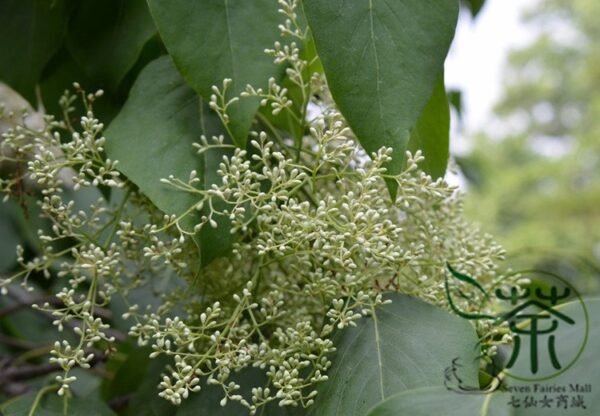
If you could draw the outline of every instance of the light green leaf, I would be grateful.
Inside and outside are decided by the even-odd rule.
[[[212,85],[220,87],[224,78],[231,78],[233,82],[227,95],[230,98],[242,92],[248,83],[258,87],[266,88],[269,77],[279,78],[283,73],[264,52],[264,48],[272,48],[273,42],[279,38],[278,26],[282,19],[275,0],[200,0],[192,2],[185,0],[174,0],[167,2],[159,0],[148,0],[150,10],[163,40],[177,67],[186,81],[205,99],[210,99]],[[247,135],[260,102],[254,98],[243,98],[230,107],[230,128],[234,142],[241,147],[245,146]]]
[[[505,393],[481,394],[462,394],[449,390],[441,386],[408,390],[393,396],[374,407],[367,416],[429,416],[433,415],[456,416],[512,416],[512,410],[507,406],[510,396]]]
[[[140,74],[130,93],[130,97],[122,110],[106,131],[107,142],[106,149],[109,158],[119,160],[119,169],[141,189],[160,209],[169,214],[181,214],[196,202],[196,196],[179,191],[170,186],[161,183],[160,179],[171,175],[186,180],[193,168],[202,171],[202,161],[195,155],[193,144],[202,135],[199,114],[199,98],[180,78],[169,57],[161,57],[148,65]]]
[[[68,9],[64,1],[32,0],[2,0],[0,4],[0,50],[2,54],[0,61],[0,81],[9,85],[18,92],[34,106],[36,105],[35,88],[45,66],[53,55],[59,48],[62,42],[68,18]]]
[[[453,359],[460,357],[463,366],[461,374],[465,382],[470,385],[478,385],[477,337],[470,323],[422,301],[403,295],[395,294],[390,296],[393,302],[376,309],[373,316],[359,321],[356,328],[345,329],[335,340],[337,351],[333,359],[333,364],[328,374],[329,380],[321,385],[314,407],[310,409],[309,415],[348,416],[364,416],[371,407],[392,395],[410,389],[444,384],[444,370],[452,365]]]
[[[342,0],[304,0],[303,5],[327,78],[334,99],[362,145],[370,154],[383,146],[393,147],[393,161],[387,166],[391,175],[400,172],[411,131],[415,126],[422,111],[431,96],[435,83],[439,78],[448,49],[453,38],[458,14],[458,2],[454,0],[425,1],[421,0],[356,0],[349,2]],[[393,198],[397,187],[390,181],[388,185]]]
[[[159,181],[171,175],[186,181],[194,168],[203,182],[207,185],[217,182],[219,178],[213,165],[204,163],[204,158],[197,155],[193,146],[203,133],[202,120],[206,124],[211,123],[211,116],[205,114],[201,118],[201,100],[192,89],[184,83],[169,57],[164,56],[150,63],[140,74],[123,109],[111,124],[106,132],[107,141],[106,150],[109,158],[119,161],[119,169],[140,188],[143,193],[160,209],[168,214],[180,215],[190,209],[198,200],[198,196],[178,190]],[[204,264],[228,250],[231,239],[227,226],[220,226],[216,231],[204,226],[202,233],[219,234],[219,242],[201,246],[201,250]],[[190,231],[199,221],[199,213],[187,217],[182,225]]]
[[[521,381],[506,375],[504,381],[504,386],[511,391],[488,394],[461,394],[448,390],[443,386],[421,389],[413,389],[395,395],[375,406],[367,416],[427,416],[437,414],[452,416],[559,416],[571,411],[591,415],[600,413],[600,398],[596,393],[574,392],[572,388],[577,385],[582,389],[589,385],[594,392],[594,386],[600,384],[600,364],[596,356],[600,346],[600,322],[597,318],[600,314],[600,299],[583,300],[587,310],[589,328],[587,343],[581,355],[574,364],[560,375],[545,380]],[[559,306],[560,312],[575,320],[576,325],[560,325],[553,334],[556,338],[557,351],[559,359],[573,357],[578,353],[585,335],[586,313],[578,301]],[[528,351],[523,351],[524,360],[518,359],[515,368],[510,369],[508,373],[519,374],[526,373],[527,368],[519,368],[530,364]],[[538,345],[540,363],[549,359],[545,342],[540,338]],[[582,396],[585,407],[570,408],[572,401],[578,395]],[[567,410],[562,405],[557,408],[557,397],[561,394],[566,396]],[[562,393],[541,391],[548,386],[566,390]],[[546,407],[541,404],[544,396],[552,401]],[[529,397],[529,405],[525,404],[525,397]]]
[[[103,83],[105,88],[115,91],[126,73],[132,68],[140,54],[146,42],[157,32],[144,0],[105,0],[101,1],[82,1],[71,21],[67,40],[67,44],[73,56],[90,78]]]
[[[413,153],[417,150],[421,150],[425,158],[420,167],[434,178],[443,177],[445,173],[449,156],[449,142],[450,116],[448,100],[446,94],[443,75],[441,76],[435,86],[432,94],[417,122],[416,126],[411,133],[409,144],[409,148]]]

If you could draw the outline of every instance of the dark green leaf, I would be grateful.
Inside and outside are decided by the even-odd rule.
[[[72,397],[68,402],[67,415],[117,416],[105,403],[95,399]],[[63,397],[59,397],[55,391],[50,391],[44,395],[38,405],[34,414],[36,416],[65,416]],[[22,396],[0,408],[5,416],[29,416],[36,394],[33,393]]]
[[[479,13],[485,4],[485,0],[462,0],[463,4],[469,9],[473,18],[475,18]]]
[[[455,89],[447,91],[447,95],[450,106],[454,108],[457,114],[459,122],[462,121],[463,113],[462,91],[460,90]]]
[[[18,209],[20,209],[13,201],[9,201],[6,203],[0,203],[0,273],[7,272],[14,266],[16,265],[17,256],[16,255],[16,246],[22,242],[17,223],[17,219],[19,215]]]
[[[206,186],[219,181],[213,158],[206,164],[204,158],[197,155],[192,145],[204,131],[216,133],[215,118],[201,104],[201,100],[192,89],[184,83],[169,57],[161,57],[147,66],[140,74],[123,109],[106,131],[107,142],[106,149],[109,158],[119,161],[119,169],[140,188],[157,207],[168,214],[180,215],[192,207],[198,200],[198,196],[178,190],[171,186],[161,183],[161,179],[171,175],[186,181],[194,168]],[[231,236],[224,220],[216,231],[206,226],[201,232],[211,236],[209,240],[210,244],[202,244],[201,250],[204,264],[227,251],[231,243]],[[199,219],[198,214],[188,216],[182,226],[191,231]]]
[[[40,90],[42,102],[47,113],[57,116],[57,118],[62,119],[62,109],[59,104],[60,97],[64,94],[65,90],[72,89],[73,82],[78,82],[86,91],[93,92],[103,87],[99,83],[92,80],[72,57],[66,46],[63,46],[60,51],[55,54],[44,70],[40,83]],[[109,123],[117,113],[124,100],[118,99],[111,91],[106,91],[104,95],[94,103],[94,112],[97,117],[105,123]],[[82,115],[83,109],[80,105],[77,112],[71,114],[71,122],[76,123],[78,116]]]
[[[8,335],[32,345],[49,345],[56,340],[56,329],[52,324],[48,317],[30,308],[21,308],[13,312],[0,321],[0,330],[3,334]],[[19,285],[15,284],[10,287],[11,296],[2,297],[0,304],[7,307],[26,302],[30,295]],[[66,339],[71,340],[68,334]],[[40,296],[34,294],[36,299]]]
[[[357,0],[350,2],[342,0],[304,0],[304,7],[327,78],[334,99],[362,145],[370,154],[385,145],[394,149],[393,160],[388,167],[390,174],[397,174],[401,169],[410,134],[432,93],[434,86],[442,71],[443,63],[453,37],[458,13],[458,3],[454,0],[442,0],[431,2],[420,0]],[[389,186],[393,198],[395,196],[396,186],[390,181]]]
[[[35,88],[45,66],[53,55],[59,48],[62,42],[69,12],[64,0],[51,1],[45,0],[2,0],[0,4],[0,50],[2,54],[0,61],[0,81],[9,85],[18,92],[34,106],[36,105]]]
[[[192,2],[185,0],[175,0],[167,2],[156,0],[149,0],[150,10],[165,44],[183,77],[196,91],[206,99],[212,94],[211,87],[215,85],[221,87],[224,78],[230,78],[234,81],[227,96],[230,98],[244,90],[247,84],[265,88],[270,77],[280,78],[281,71],[264,52],[264,48],[272,48],[273,42],[279,38],[278,24],[283,20],[277,10],[277,3],[271,0],[231,1],[203,0]],[[259,104],[256,98],[243,98],[237,103],[232,105],[230,115],[230,128],[234,142],[241,147],[245,146],[246,138]]]
[[[394,302],[376,309],[373,317],[361,319],[357,327],[343,330],[335,341],[338,350],[333,358],[333,364],[328,374],[329,380],[321,385],[315,405],[308,414],[316,416],[324,415],[333,416],[363,416],[374,405],[394,394],[410,389],[427,386],[435,386],[444,384],[444,372],[458,356],[463,366],[461,374],[466,385],[478,385],[477,335],[470,323],[422,301],[403,295],[396,294],[389,297]]]
[[[453,269],[449,263],[447,263],[447,267],[451,274],[457,279],[472,286],[477,289],[486,297],[488,297],[488,295],[484,288],[476,280],[469,276],[465,274],[459,272]]]
[[[149,355],[151,351],[150,347],[140,348],[132,342],[119,344],[117,352],[112,355],[106,366],[107,375],[104,380],[101,386],[101,390],[102,398],[106,400],[121,396],[127,395],[136,391],[143,381],[150,361]]]
[[[448,162],[449,152],[450,117],[449,106],[445,90],[444,79],[442,75],[436,84],[432,94],[417,122],[416,126],[411,133],[409,148],[412,152],[420,149],[423,153],[425,159],[420,166],[425,172],[436,178],[444,176]]]
[[[146,42],[155,34],[156,30],[146,4],[145,0],[106,0],[100,1],[86,0],[81,2],[77,11],[72,18],[67,38],[67,44],[74,58],[81,66],[89,77],[102,83],[103,87],[115,91],[125,75],[134,65]]]
[[[103,379],[101,375],[92,371],[76,367],[70,373],[70,375],[77,377],[77,381],[71,385],[71,391],[74,396],[82,399],[89,400],[102,401],[100,389]]]
[[[143,380],[137,391],[133,395],[127,409],[127,415],[132,416],[172,416],[176,414],[178,408],[171,404],[166,400],[158,396],[159,391],[158,386],[167,365],[172,365],[172,360],[165,356],[161,356],[150,361]]]

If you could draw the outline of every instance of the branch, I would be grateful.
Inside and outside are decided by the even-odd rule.
[[[20,309],[30,308],[34,304],[39,304],[48,303],[57,306],[62,305],[62,303],[59,299],[54,296],[46,296],[42,297],[27,299],[27,302],[23,302],[18,300],[15,304],[7,306],[1,309],[0,310],[0,319],[15,312],[22,310]]]
[[[62,367],[56,363],[48,363],[36,365],[32,365],[14,366],[8,365],[8,360],[0,361],[0,392],[12,397],[27,392],[31,387],[18,382],[24,381],[42,376],[56,372],[62,371]],[[90,362],[92,367],[99,363],[107,360],[108,356],[101,352],[94,351],[94,356]]]
[[[12,305],[4,309],[12,308],[21,305],[17,309],[35,304],[37,298],[31,296],[24,290],[14,286],[8,286],[7,288],[9,296],[11,296],[14,300],[18,302],[16,305]],[[118,331],[112,328],[109,328],[104,331],[107,335],[114,337],[118,341],[123,341],[127,339],[127,335],[120,331]],[[95,314],[104,319],[111,319],[111,314],[109,310],[102,308],[96,308]],[[72,329],[76,327],[81,327],[81,319],[73,319],[64,323],[67,326]],[[53,321],[57,318],[50,313],[39,309],[32,309],[51,321]],[[63,304],[56,298],[55,299],[59,302],[59,306]]]

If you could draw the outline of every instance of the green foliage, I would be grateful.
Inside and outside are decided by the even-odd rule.
[[[67,414],[74,415],[117,416],[104,402],[98,400],[86,398],[74,398],[68,401],[68,402],[57,396],[50,389],[36,394],[30,394],[22,396],[13,401],[1,406],[0,409],[5,416],[29,416],[33,415],[40,416],[59,416]]]
[[[485,0],[462,0],[462,4],[469,9],[470,13],[474,19],[479,13],[485,4]]]
[[[228,78],[233,80],[224,97],[226,102],[240,95],[248,84],[263,88],[267,87],[267,80],[272,77],[279,79],[282,72],[263,51],[271,46],[278,35],[277,26],[281,20],[271,0],[258,0],[238,2],[224,1],[205,1],[190,7],[189,0],[168,1],[150,0],[149,5],[158,28],[168,50],[184,79],[207,101],[214,94],[213,86],[220,86],[224,79]],[[242,97],[228,108],[229,128],[232,140],[241,147],[245,146],[247,136],[259,105],[258,97]]]
[[[415,127],[412,131],[408,147],[412,151],[421,150],[427,157],[421,168],[434,177],[443,177],[445,173],[449,157],[450,125],[450,112],[448,99],[445,89],[443,75],[437,82],[430,98],[420,116]]]
[[[130,178],[151,201],[166,214],[184,218],[180,225],[186,232],[195,235],[194,226],[200,222],[200,212],[195,215],[186,215],[195,211],[194,206],[197,198],[194,194],[182,192],[160,181],[164,178],[189,176],[191,171],[195,171],[205,190],[219,179],[214,164],[194,154],[193,145],[202,134],[219,135],[220,123],[203,102],[182,79],[169,57],[165,56],[149,64],[140,74],[123,109],[107,131],[107,155],[114,160],[118,160],[121,171]],[[206,227],[198,237],[201,248],[202,261],[206,264],[230,249],[231,235],[221,221],[222,227],[217,231]]]
[[[384,146],[393,148],[393,162],[387,167],[393,175],[401,170],[403,157],[412,131],[422,111],[432,94],[434,86],[442,71],[445,57],[454,35],[458,12],[458,3],[453,0],[447,0],[431,3],[418,0],[378,1],[359,1],[348,4],[342,1],[320,0],[305,0],[304,6],[327,77],[328,83],[337,105],[365,149],[369,154]],[[394,183],[389,184],[392,197],[397,192]],[[437,158],[432,158],[431,163],[441,163]],[[436,167],[437,174],[445,169]],[[441,160],[443,166],[447,160]]]
[[[192,90],[182,80],[169,57],[165,56],[147,66],[141,73],[131,91],[129,99],[123,109],[107,131],[107,155],[119,161],[121,171],[131,179],[151,201],[167,214],[182,214],[193,202],[193,195],[178,192],[174,189],[161,183],[160,179],[172,175],[180,177],[196,169],[203,173],[201,162],[190,150],[194,142],[202,133],[200,121],[200,100]]]
[[[226,1],[130,1],[47,3],[25,0],[4,2],[0,20],[0,46],[10,45],[21,73],[0,62],[0,77],[36,104],[32,93],[39,84],[42,102],[58,114],[33,122],[16,111],[2,111],[6,127],[0,146],[0,191],[25,206],[36,200],[42,220],[21,227],[29,229],[16,249],[16,265],[6,262],[0,286],[9,296],[0,323],[11,342],[10,378],[0,365],[0,391],[7,397],[34,390],[2,405],[4,414],[115,414],[167,416],[253,414],[268,416],[365,414],[372,407],[398,393],[443,383],[444,371],[457,355],[465,359],[466,382],[477,385],[478,358],[488,363],[499,340],[494,325],[468,323],[449,314],[443,285],[448,261],[486,288],[496,287],[502,278],[496,268],[505,251],[464,219],[461,198],[443,179],[448,157],[449,111],[442,66],[454,33],[458,10],[457,1],[362,1],[279,0]],[[480,311],[480,294],[457,301],[465,312]],[[28,376],[24,362],[36,368],[40,377]],[[13,311],[36,303],[34,310]],[[72,81],[75,93],[63,92]]]
[[[507,408],[506,404],[510,399],[510,395],[503,393],[466,395],[450,391],[443,386],[437,386],[409,390],[395,395],[375,406],[372,410],[368,412],[368,416],[427,416],[437,414],[442,414],[446,416],[462,416],[466,415],[493,416],[504,416],[511,415],[512,409]]]
[[[163,52],[162,42],[154,37],[156,30],[144,0],[123,1],[117,0],[76,2],[65,0],[21,0],[15,1],[3,1],[0,7],[0,48],[2,55],[0,62],[0,81],[8,84],[25,98],[35,108],[41,104],[50,114],[60,114],[62,108],[56,104],[66,89],[76,80],[91,90],[106,89],[105,97],[96,107],[95,111],[107,121],[114,117],[124,102],[132,82],[143,65]]]
[[[407,390],[389,398],[377,405],[369,412],[367,416],[415,416],[437,414],[453,416],[472,415],[495,416],[506,415],[521,416],[564,415],[565,409],[556,405],[549,407],[527,407],[521,404],[517,409],[508,405],[512,394],[500,391],[490,394],[457,394],[448,390],[443,386]],[[592,318],[600,312],[600,299],[584,299],[588,317],[578,301],[561,305],[561,311],[578,322],[589,320],[590,327],[587,336],[587,344],[582,354],[569,371],[551,379],[551,385],[566,386],[577,384],[581,386],[588,384],[595,385],[600,382],[600,366],[596,357],[600,342],[600,323]],[[581,326],[561,325],[555,333],[556,338],[559,342],[561,356],[574,356],[581,347]],[[600,400],[597,395],[585,395],[585,407],[590,412],[600,407]],[[531,388],[532,383],[517,380],[508,376],[504,381],[508,388]],[[526,395],[533,396],[531,391],[527,393],[513,394],[522,403]],[[545,395],[539,392],[532,397],[539,399]],[[529,365],[529,361],[523,360],[520,365]],[[510,370],[518,374],[519,368]],[[548,359],[546,355],[539,359]],[[473,369],[470,375],[474,375]]]
[[[2,235],[2,239],[0,243],[0,249],[2,253],[6,253],[0,256],[0,272],[10,271],[16,264],[16,256],[7,253],[12,253],[15,246],[21,243],[21,237],[15,223],[15,220],[18,215],[18,209],[15,203],[9,203],[0,205],[0,235]]]
[[[89,78],[105,85],[106,89],[116,93],[122,80],[136,62],[144,46],[156,32],[152,19],[149,13],[144,0],[125,0],[93,1],[87,0],[82,3],[72,17],[66,41],[70,52]]]
[[[323,385],[319,392],[321,398],[310,411],[310,415],[351,416],[365,415],[371,407],[397,393],[427,386],[437,386],[443,381],[440,376],[455,357],[462,357],[464,364],[465,382],[473,385],[477,383],[478,362],[477,351],[473,346],[477,344],[477,335],[469,323],[421,301],[402,295],[393,295],[391,304],[382,306],[373,312],[371,317],[361,320],[356,327],[342,332],[335,340],[337,347],[329,374],[329,381]],[[432,355],[436,357],[435,363],[431,362]]]
[[[10,85],[31,103],[35,105],[35,86],[41,77],[43,69],[60,47],[66,27],[66,23],[69,9],[63,0],[52,2],[44,0],[8,0],[0,3],[0,50],[2,54],[0,61],[0,80]]]

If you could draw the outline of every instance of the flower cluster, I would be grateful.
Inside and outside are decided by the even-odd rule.
[[[387,175],[385,165],[390,159],[390,149],[382,149],[367,160],[338,112],[332,109],[317,118],[311,125],[310,135],[304,138],[301,161],[296,162],[289,149],[277,145],[266,132],[257,133],[251,142],[252,154],[240,148],[224,158],[219,171],[223,182],[207,190],[195,188],[193,179],[185,181],[172,178],[164,181],[183,191],[196,194],[200,205],[214,206],[220,200],[223,210],[211,209],[200,229],[222,215],[231,222],[231,231],[238,236],[231,255],[207,267],[200,290],[211,307],[186,319],[192,326],[179,320],[162,322],[155,316],[143,316],[133,334],[152,344],[156,353],[174,354],[187,371],[174,373],[170,381],[164,381],[162,395],[176,403],[197,385],[183,383],[189,372],[208,377],[210,383],[220,383],[228,400],[238,400],[253,412],[258,405],[276,399],[280,405],[310,405],[315,394],[314,384],[326,378],[332,333],[356,322],[383,301],[381,295],[387,291],[401,291],[442,306],[447,306],[443,283],[447,263],[458,264],[483,284],[494,284],[495,264],[503,255],[503,250],[463,219],[461,197],[442,179],[434,180],[417,168],[422,155],[407,153],[406,169],[398,175]],[[227,383],[231,374],[251,366],[268,369],[270,395],[256,388],[250,400],[234,393],[240,386]],[[396,201],[390,200],[385,180],[397,181],[399,191]],[[210,152],[221,147],[221,142],[216,137],[214,143],[199,145],[199,152]],[[468,309],[477,305],[462,305]]]

